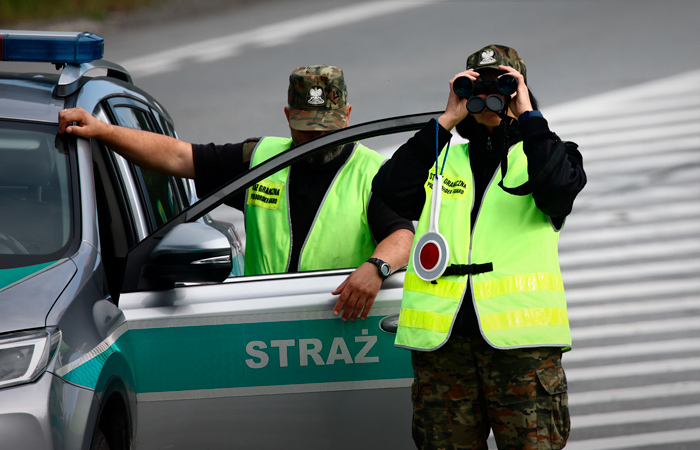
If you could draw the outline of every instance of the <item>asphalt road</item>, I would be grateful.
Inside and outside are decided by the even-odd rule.
[[[267,0],[223,7],[220,0],[208,0],[218,7],[209,11],[203,7],[193,14],[173,10],[158,21],[136,20],[105,28],[106,58],[123,64],[133,72],[136,82],[158,97],[175,118],[182,138],[192,142],[228,142],[265,134],[285,134],[287,130],[283,111],[288,73],[297,66],[324,63],[343,67],[350,91],[349,99],[353,107],[352,124],[384,117],[444,108],[448,79],[464,68],[466,56],[489,42],[514,46],[527,63],[530,87],[545,107],[657,79],[661,79],[700,67],[699,29],[700,5],[694,0],[660,2],[655,0],[540,2],[399,1],[386,3],[339,0]]]

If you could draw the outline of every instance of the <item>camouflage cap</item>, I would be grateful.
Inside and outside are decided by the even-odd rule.
[[[342,70],[338,67],[326,65],[301,66],[291,73],[288,91],[288,102],[290,109],[289,123],[291,128],[302,131],[331,131],[343,128],[347,121],[347,89]]]
[[[489,45],[470,55],[467,59],[466,68],[475,70],[484,69],[494,69],[498,70],[499,65],[509,66],[519,71],[523,76],[527,84],[526,66],[524,62],[519,56],[515,50],[509,47],[498,45]]]

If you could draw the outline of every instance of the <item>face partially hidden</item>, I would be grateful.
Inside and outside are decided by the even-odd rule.
[[[496,113],[486,109],[480,113],[472,115],[477,123],[486,127],[491,131],[500,124],[502,119]],[[507,72],[493,69],[486,69],[484,70],[478,70],[481,78],[494,80]],[[486,99],[487,95],[496,93],[495,89],[494,92],[480,93],[479,97]],[[510,115],[510,109],[506,112]],[[501,94],[501,98],[506,99]]]
[[[290,127],[290,131],[292,140],[295,146],[300,145],[316,137],[324,135],[328,133],[328,131],[303,131],[294,129]]]
[[[335,147],[314,155],[310,156],[304,160],[305,163],[312,166],[319,166],[331,161],[342,152],[342,146],[340,147]],[[290,126],[290,133],[294,146],[300,145],[314,138],[330,133],[330,131],[320,130],[296,130]],[[349,117],[351,110],[351,105],[348,105],[347,115],[345,124],[343,128],[347,127]],[[285,107],[285,114],[289,123],[290,111],[289,107]]]
[[[321,166],[331,161],[340,154],[342,150],[342,146],[340,147],[335,147],[310,156],[304,159],[302,162],[309,166]],[[313,138],[327,134],[329,131],[301,131],[290,128],[292,140],[295,146],[306,142]]]
[[[472,114],[477,123],[486,127],[491,130],[501,124],[501,118],[495,113],[485,108],[484,111],[477,114]],[[485,98],[486,96],[484,93],[479,96]]]

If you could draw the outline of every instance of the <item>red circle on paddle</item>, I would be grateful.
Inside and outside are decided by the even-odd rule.
[[[433,242],[427,242],[421,249],[419,254],[420,258],[420,262],[422,266],[425,270],[431,270],[436,267],[439,261],[440,251],[438,246]]]

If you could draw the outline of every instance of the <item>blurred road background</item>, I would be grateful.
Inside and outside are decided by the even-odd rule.
[[[339,0],[271,0],[243,3],[207,0],[197,8],[157,9],[94,29],[106,38],[105,57],[131,70],[136,84],[157,96],[173,116],[182,139],[192,142],[238,142],[253,136],[289,134],[284,115],[288,74],[297,66],[323,63],[341,66],[348,82],[353,124],[391,116],[444,109],[449,79],[464,68],[466,56],[487,44],[498,43],[515,47],[527,63],[529,83],[554,131],[580,145],[589,180],[561,237],[561,256],[574,338],[574,350],[563,357],[569,380],[573,428],[568,449],[700,449],[700,45],[700,3],[696,0],[543,1],[529,2],[414,1],[370,2]],[[380,150],[390,155],[399,141],[383,143]]]
[[[514,46],[527,63],[529,83],[557,134],[580,144],[590,182],[580,197],[561,238],[562,265],[570,305],[575,349],[563,359],[570,383],[573,432],[567,449],[700,449],[700,107],[700,3],[695,1],[531,2],[358,2],[332,1],[267,1],[200,12],[192,18],[108,31],[105,56],[128,67],[139,84],[162,100],[176,120],[181,137],[191,142],[237,142],[251,136],[288,134],[284,114],[288,73],[297,66],[323,63],[342,66],[348,83],[353,123],[444,108],[448,79],[464,68],[466,56],[490,42]],[[389,155],[396,145],[386,142],[381,149]]]

